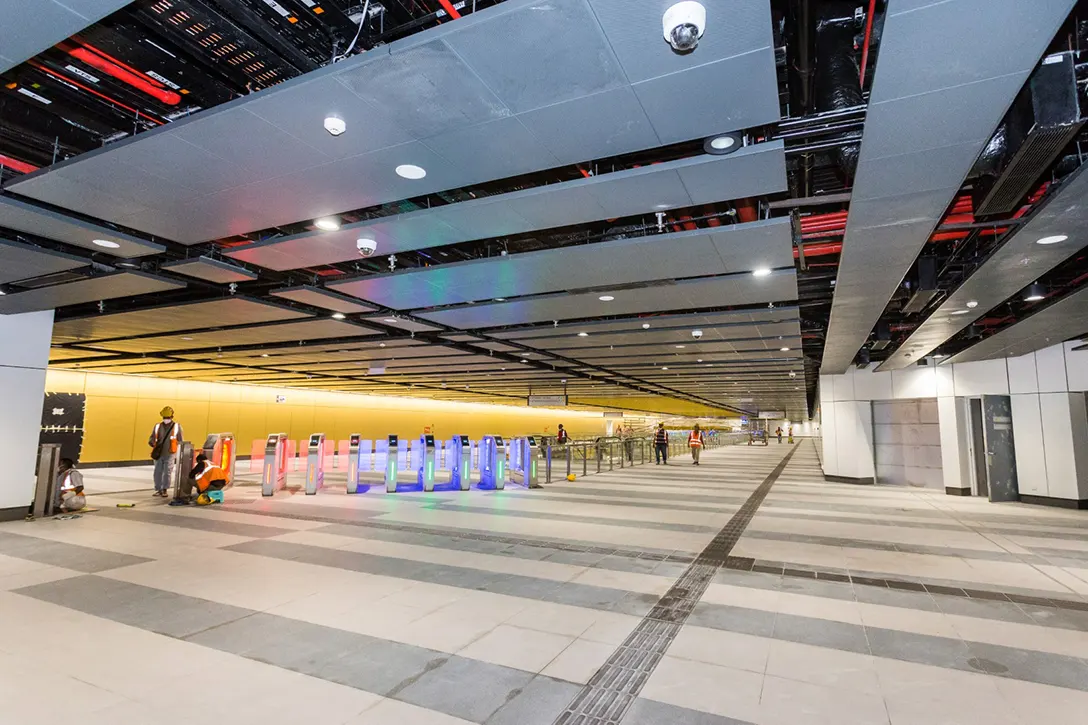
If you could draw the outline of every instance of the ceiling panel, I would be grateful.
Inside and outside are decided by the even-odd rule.
[[[691,54],[673,55],[658,33],[636,23],[613,3],[584,0],[511,0],[414,35],[205,112],[18,179],[10,186],[22,194],[185,243],[194,243],[558,166],[777,121],[779,111],[769,3],[728,2],[728,12],[742,21],[722,25]],[[567,104],[582,120],[576,139],[546,109]],[[416,163],[429,170],[426,179],[407,183],[392,172],[400,163]],[[323,118],[338,113],[348,122],[348,132],[334,139],[322,129]],[[631,120],[630,132],[616,134],[620,120]],[[711,78],[715,93],[702,93]],[[686,112],[673,112],[678,98]],[[660,11],[638,7],[640,15]]]
[[[5,239],[0,239],[0,284],[5,284],[66,271],[89,265],[88,260]]]
[[[986,259],[899,347],[877,370],[901,369],[934,351],[942,344],[1088,245],[1088,174],[1082,165],[1062,186],[1053,197]],[[1057,235],[1066,236],[1066,240],[1057,244],[1038,245],[1037,240]],[[968,302],[976,303],[968,308]]]
[[[844,373],[861,347],[1011,103],[1073,7],[1075,0],[1041,0],[1029,4],[1013,0],[963,0],[923,4],[890,4],[882,35],[880,57],[876,68],[821,370],[828,374]],[[913,210],[907,217],[897,210],[905,201]],[[1001,42],[1012,34],[1016,40]]]
[[[762,267],[785,267],[793,265],[790,219],[778,219],[720,228],[723,232],[684,232],[620,240],[483,259],[402,272],[370,276],[331,284],[332,289],[394,309],[420,308],[502,298],[510,298],[556,291],[612,286],[659,280],[734,273]]]
[[[485,238],[490,238],[652,212],[664,208],[677,208],[783,191],[786,184],[784,147],[780,141],[750,146],[728,156],[705,155],[611,173],[345,225],[337,232],[311,231],[249,245],[227,252],[228,257],[278,270],[285,270],[359,259],[356,240],[363,236],[376,240],[379,254],[383,255]]]
[[[416,320],[398,316],[382,315],[375,315],[363,319],[370,322],[376,323],[407,332],[434,332],[443,330],[440,327]]]
[[[29,290],[0,297],[0,314],[14,314],[52,309],[61,307],[183,289],[185,284],[138,272],[118,272]]]
[[[89,347],[120,352],[144,352],[187,351],[198,349],[308,340],[380,334],[374,329],[345,321],[326,319],[280,322],[253,327],[233,328],[225,330],[195,331],[188,334],[138,338],[88,343]]]
[[[221,299],[188,303],[58,321],[53,326],[53,343],[67,343],[188,330],[202,331],[207,329],[310,317],[308,313],[261,301],[242,297],[227,297]]]
[[[4,19],[0,26],[0,73],[15,66],[88,27],[108,15],[128,4],[132,0],[64,0],[34,0],[33,7],[28,7],[26,0],[0,0],[0,18]]]
[[[361,303],[356,300],[326,289],[312,286],[306,285],[295,287],[272,290],[271,295],[308,305],[345,314],[353,314],[376,311],[375,307]]]
[[[163,264],[160,269],[213,283],[222,284],[235,283],[251,281],[258,279],[258,275],[248,270],[223,261],[207,257],[199,257]]]
[[[0,227],[41,237],[88,249],[95,252],[125,258],[144,256],[161,252],[166,247],[98,225],[83,221],[21,201],[10,196],[0,196]],[[93,244],[95,240],[102,240],[118,245],[114,249]]]
[[[598,320],[587,322],[560,323],[559,325],[489,332],[489,337],[522,341],[541,340],[536,346],[548,346],[554,342],[542,338],[551,338],[566,341],[568,336],[584,330],[593,335],[608,333],[637,332],[664,329],[687,331],[691,329],[733,325],[744,326],[759,323],[774,323],[798,320],[799,311],[796,306],[784,305],[766,309],[705,313],[692,313],[660,315],[656,314],[619,320]]]
[[[960,363],[1023,355],[1088,333],[1088,286],[1082,288],[1046,308],[987,338],[951,358],[945,362]],[[1081,352],[1082,362],[1088,365],[1088,353]]]
[[[797,296],[796,276],[793,270],[776,272],[767,277],[756,278],[749,274],[732,275],[702,280],[694,280],[634,289],[616,290],[609,293],[616,298],[612,302],[602,302],[597,299],[603,292],[548,295],[530,299],[468,306],[418,314],[422,318],[461,329],[477,329],[555,320],[631,314],[643,312],[707,308],[795,300]]]

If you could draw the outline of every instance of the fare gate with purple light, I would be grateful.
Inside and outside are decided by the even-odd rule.
[[[413,458],[417,464],[417,484],[422,486],[425,492],[433,492],[435,484],[436,452],[435,439],[433,435],[425,434],[420,436],[417,443],[419,449]]]
[[[501,490],[505,488],[506,470],[506,447],[502,436],[488,436],[482,439],[479,446],[479,459],[480,481],[481,486]]]
[[[319,489],[323,486],[325,469],[325,457],[324,453],[325,443],[325,433],[311,435],[308,445],[305,490],[306,495],[315,495]]]
[[[287,456],[287,433],[269,434],[266,442],[262,478],[262,496],[272,496],[276,491],[281,490],[286,486]]]
[[[461,490],[466,491],[470,489],[472,480],[472,443],[468,436],[457,435],[449,442],[453,445],[447,447],[447,459],[450,470],[450,481]]]
[[[386,455],[384,465],[386,489],[387,493],[395,493],[397,489],[397,480],[399,461],[400,445],[398,435],[389,435],[387,439]]]
[[[349,437],[349,446],[347,468],[347,476],[346,489],[348,494],[354,494],[358,492],[360,478],[361,462],[360,458],[361,438],[360,434],[351,434]],[[368,464],[370,452],[368,444],[368,449],[366,453]]]

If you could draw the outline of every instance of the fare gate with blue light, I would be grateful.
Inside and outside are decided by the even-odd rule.
[[[530,436],[512,439],[510,477],[513,482],[522,484],[529,488],[540,488],[539,479],[539,447],[535,437]]]
[[[433,492],[435,483],[436,454],[434,435],[420,435],[419,443],[420,449],[414,458],[418,461],[417,478],[417,484],[422,486],[425,492]]]
[[[266,443],[262,479],[262,496],[272,496],[276,491],[281,490],[286,486],[287,452],[287,433],[282,433],[268,435]]]
[[[389,435],[387,440],[388,446],[386,450],[385,475],[386,491],[389,493],[395,493],[397,489],[397,481],[400,445],[398,435]]]
[[[308,445],[305,491],[306,495],[315,495],[323,485],[324,479],[325,458],[324,454],[325,442],[325,433],[311,435]]]
[[[447,448],[447,458],[450,469],[450,481],[461,490],[465,491],[470,489],[472,480],[472,444],[468,436],[458,435],[451,440],[451,446]]]
[[[481,441],[479,447],[479,458],[480,484],[485,487],[501,490],[505,488],[506,468],[506,449],[505,444],[501,436],[485,436]]]
[[[349,449],[348,453],[346,489],[348,494],[353,494],[358,493],[360,477],[360,458],[361,438],[360,434],[350,434],[349,439]],[[369,463],[369,449],[366,453]]]

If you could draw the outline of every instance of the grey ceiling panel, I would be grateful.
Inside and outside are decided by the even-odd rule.
[[[52,309],[59,307],[130,297],[185,288],[185,284],[138,272],[119,272],[30,290],[0,297],[0,314],[13,314]]]
[[[548,338],[568,339],[570,335],[584,330],[592,334],[633,332],[640,333],[645,329],[650,330],[668,329],[689,331],[694,328],[705,328],[724,325],[746,326],[758,323],[774,323],[798,319],[798,307],[785,305],[773,309],[708,313],[704,314],[696,313],[636,317],[620,320],[602,320],[587,322],[562,323],[557,326],[545,326],[513,330],[490,332],[489,337],[522,341],[541,340]],[[643,328],[644,323],[650,327]]]
[[[9,185],[23,195],[185,243],[197,243],[581,161],[654,147],[670,139],[690,139],[743,126],[773,122],[779,115],[769,4],[742,3],[733,11],[743,22],[721,28],[692,54],[675,57],[657,32],[636,33],[630,20],[601,4],[608,28],[604,31],[586,0],[508,0],[502,4],[375,49],[276,86],[17,179]],[[392,169],[405,162],[422,166],[429,172],[424,180],[405,182]],[[349,125],[346,133],[334,139],[321,126],[326,115],[340,115]],[[634,90],[616,55],[650,73]],[[672,113],[677,98],[683,98],[684,113]],[[572,119],[580,119],[576,135],[567,131]]]
[[[0,238],[0,284],[20,281],[79,268],[88,264],[88,260]]]
[[[163,264],[160,269],[219,284],[243,282],[256,280],[259,275],[246,269],[216,259],[205,257],[199,257]]]
[[[947,362],[960,363],[1023,355],[1082,335],[1088,331],[1088,286],[1082,288],[1046,308],[987,338],[951,358]]]
[[[890,4],[884,27],[863,140],[821,370],[829,375],[845,371],[868,336],[1000,120],[1076,2],[1072,0],[1042,0],[1025,4],[1016,0],[959,0],[952,2]]]
[[[136,257],[162,252],[164,247],[139,238],[57,213],[7,196],[0,196],[0,226],[20,232],[27,233],[118,257]],[[96,238],[120,245],[114,249],[102,247],[93,243]]]
[[[188,303],[58,321],[53,325],[53,343],[66,343],[187,330],[205,330],[212,328],[311,317],[308,313],[273,304],[241,297],[227,297],[221,299]]]
[[[681,207],[783,191],[786,183],[784,147],[780,141],[750,146],[728,156],[705,155],[546,186],[346,225],[338,232],[311,231],[233,249],[227,256],[273,269],[284,270],[345,261],[359,257],[355,241],[362,235],[377,240],[379,255],[494,237],[650,212],[663,208]]]
[[[375,311],[375,307],[359,303],[358,301],[332,291],[316,287],[304,285],[304,286],[272,290],[270,294],[277,297],[345,314],[353,314]]]
[[[577,294],[557,294],[524,300],[466,306],[418,315],[423,318],[461,329],[476,329],[557,320],[646,312],[704,308],[795,300],[797,296],[795,271],[779,271],[767,277],[757,278],[745,274],[610,292],[616,299],[608,303],[597,300],[600,292]]]
[[[144,352],[187,351],[195,349],[282,342],[379,334],[372,328],[358,325],[350,322],[325,319],[280,322],[261,326],[224,330],[196,331],[186,334],[87,343],[93,348],[121,352]]]
[[[901,369],[932,352],[946,341],[1088,245],[1088,175],[1082,165],[1028,222],[1016,231],[999,247],[920,325],[878,369],[883,370]],[[1068,236],[1065,241],[1057,244],[1039,245],[1036,240],[1055,235]],[[967,302],[975,302],[975,307],[968,308]]]
[[[32,9],[25,0],[0,0],[0,17],[3,21],[0,25],[0,73],[15,66],[88,27],[104,17],[129,4],[130,0],[34,0]]]
[[[374,275],[329,285],[333,289],[395,309],[412,309],[570,290],[747,271],[761,266],[778,267],[792,266],[791,224],[787,218],[737,225],[713,234],[697,231],[651,236],[490,258],[382,275]]]
[[[387,315],[377,315],[363,319],[370,322],[379,323],[394,328],[409,332],[430,332],[441,331],[442,328],[422,322],[402,317],[395,317]]]

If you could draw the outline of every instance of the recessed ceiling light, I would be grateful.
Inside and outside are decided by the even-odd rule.
[[[342,320],[346,318],[346,315],[342,313],[338,312],[331,314],[332,318],[336,320]]]
[[[934,359],[942,359],[948,356],[941,354],[935,354],[931,356]]]
[[[1046,290],[1042,285],[1037,282],[1029,287],[1023,299],[1028,302],[1034,302],[1043,300],[1046,295]]]
[[[740,134],[724,134],[708,138],[704,140],[704,151],[709,154],[722,155],[732,153],[739,149],[742,144],[742,139]]]
[[[191,337],[186,336],[181,338],[184,341],[191,341],[194,339]]]
[[[615,300],[614,296],[608,295],[603,295],[599,297],[599,301],[608,302]]]
[[[781,353],[782,352],[786,352],[790,351],[790,348],[788,347],[784,347],[780,348]]]
[[[969,310],[958,310],[950,313],[952,315],[961,315],[968,314]]]
[[[520,362],[523,363],[528,363],[528,360],[526,359],[521,359]]]
[[[395,318],[386,318],[385,317],[384,322],[388,324],[393,324],[397,323],[397,319]]]
[[[335,217],[321,217],[323,218],[316,219],[314,223],[317,228],[324,231],[336,231],[340,229],[341,223],[339,219]]]
[[[382,342],[383,343],[379,343],[379,347],[382,348],[386,347],[386,343]]]
[[[497,302],[502,302],[506,301],[506,298],[498,297],[499,298],[494,298],[494,301]]]
[[[703,359],[697,359],[698,364],[703,362]]]
[[[669,368],[667,367],[662,367],[662,370],[665,371],[669,370]]]
[[[342,119],[335,116],[327,116],[324,121],[324,127],[331,135],[336,136],[343,134],[346,130],[346,122]]]
[[[1053,236],[1048,236],[1038,239],[1036,243],[1042,245],[1047,245],[1059,243],[1068,240],[1068,235],[1051,235]]]
[[[260,357],[264,358],[268,358],[269,356],[269,354],[265,353],[260,355],[262,356]]]
[[[643,329],[648,329],[650,328],[650,324],[648,323],[643,323],[642,326]]]
[[[771,275],[771,270],[768,268],[760,268],[753,270],[752,274],[756,277],[765,277]]]
[[[971,300],[966,303],[967,307],[972,309],[978,306],[978,304],[979,304],[977,300]]]
[[[91,242],[95,245],[103,248],[112,249],[116,249],[120,247],[119,243],[109,240],[99,239],[95,239]]]
[[[584,332],[580,332],[576,334],[578,335],[576,336],[583,337],[588,337],[588,333]]]
[[[395,171],[400,176],[407,179],[414,180],[423,179],[426,175],[426,170],[419,166],[410,164],[404,164],[396,167]]]

